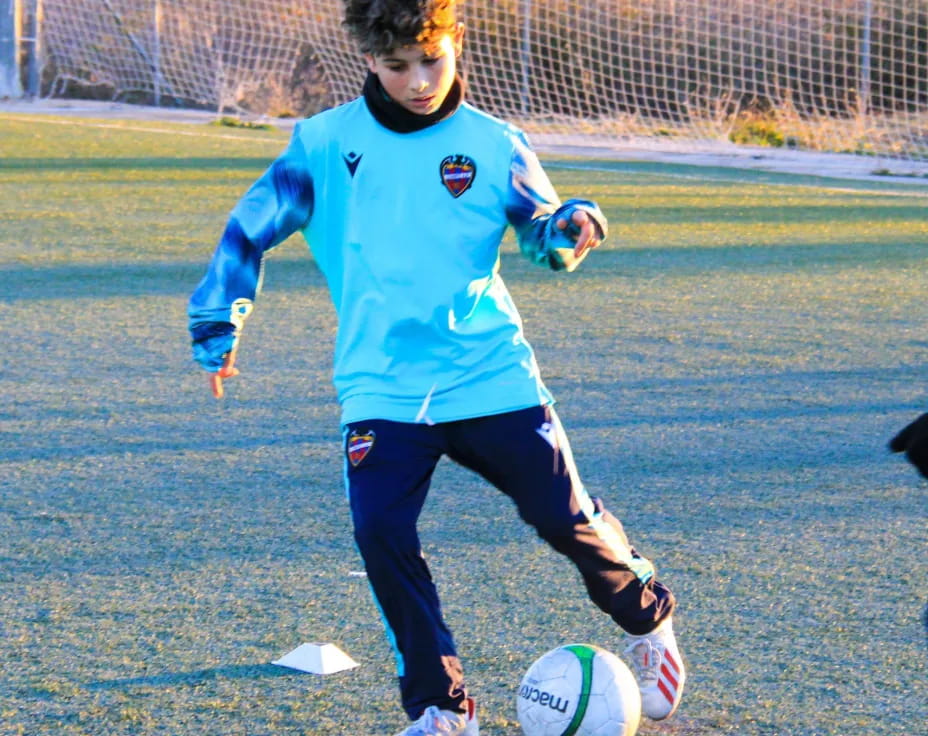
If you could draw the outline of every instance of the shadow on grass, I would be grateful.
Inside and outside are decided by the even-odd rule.
[[[185,431],[152,434],[144,423],[136,430],[126,426],[115,432],[108,425],[109,409],[117,413],[132,411],[132,405],[110,401],[109,408],[92,415],[85,405],[65,412],[39,404],[29,404],[29,413],[46,420],[78,422],[89,417],[97,422],[78,424],[65,443],[60,429],[32,433],[26,442],[12,443],[0,449],[0,459],[4,462],[65,461],[107,456],[138,458],[161,453],[213,453],[223,450],[234,451],[258,447],[293,447],[295,452],[314,446],[331,447],[339,437],[328,425],[285,431],[275,424],[253,424],[247,434],[230,433],[219,436],[187,425]],[[571,425],[575,430],[606,429],[632,432],[636,427],[701,427],[750,422],[768,422],[887,416],[915,411],[908,399],[879,398],[829,402],[814,398],[804,402],[801,398],[777,399],[769,403],[760,400],[737,406],[723,401],[720,405],[648,411],[629,411],[618,416],[582,415],[572,416]],[[750,375],[724,374],[716,377],[587,381],[581,390],[621,396],[657,390],[668,392],[710,389],[723,397],[747,395],[754,389],[760,397],[776,389],[786,396],[794,385],[829,387],[879,385],[888,378],[883,368],[780,372],[761,372]],[[921,379],[920,366],[896,368],[892,375],[916,382]],[[261,401],[270,410],[301,408],[296,400],[276,401],[271,398]],[[567,399],[576,387],[555,379],[548,383]],[[150,404],[157,411],[169,411],[174,405]],[[0,420],[17,418],[15,413],[0,411]],[[238,407],[231,397],[224,406],[230,411]]]
[[[923,616],[923,621],[925,630],[926,638],[926,644],[928,644],[928,602],[926,605]]]
[[[0,301],[14,302],[32,300],[65,300],[85,298],[99,299],[104,298],[143,296],[189,296],[205,273],[208,264],[204,262],[196,263],[86,264],[42,267],[20,267],[0,268],[0,280],[15,285],[0,297]],[[272,275],[266,291],[324,287],[324,279],[312,259],[308,258],[270,258],[267,265]]]
[[[288,677],[303,674],[295,670],[271,664],[261,664],[259,665],[232,665],[185,672],[172,672],[151,676],[92,681],[85,686],[88,690],[101,691],[126,690],[139,687],[194,686],[216,679],[251,679],[271,677]]]
[[[839,267],[843,264],[883,266],[901,269],[909,265],[922,265],[928,254],[928,243],[883,244],[845,242],[838,244],[781,244],[774,246],[743,245],[710,247],[653,247],[628,249],[604,247],[583,271],[578,271],[575,279],[599,279],[607,271],[611,277],[650,276],[668,277],[698,273],[717,273],[722,270],[740,273],[784,273]],[[14,286],[6,291],[0,300],[11,302],[27,300],[58,300],[131,296],[189,295],[206,272],[207,264],[205,260],[199,263],[142,262],[125,264],[91,263],[48,266],[0,266],[0,279]],[[312,257],[276,257],[272,252],[267,259],[265,289],[271,291],[325,287],[324,277]],[[502,273],[507,282],[518,283],[560,279],[562,275],[534,266],[518,253],[509,250],[501,253]]]

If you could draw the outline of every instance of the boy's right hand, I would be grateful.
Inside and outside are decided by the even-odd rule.
[[[217,399],[221,399],[224,395],[224,391],[223,380],[234,376],[239,375],[240,371],[235,367],[236,354],[236,350],[234,349],[226,355],[222,366],[217,372],[209,373],[209,378],[210,386],[213,396]]]

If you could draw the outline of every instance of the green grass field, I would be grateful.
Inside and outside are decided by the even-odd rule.
[[[163,123],[65,121],[0,115],[0,655],[0,735],[389,735],[402,728],[391,655],[354,549],[342,483],[337,407],[329,379],[335,319],[324,284],[301,240],[291,239],[268,256],[264,292],[241,345],[241,375],[217,403],[189,356],[185,307],[234,202],[283,146],[287,134]],[[569,277],[531,267],[508,242],[501,266],[571,438],[584,481],[614,511],[681,600],[675,624],[690,673],[680,713],[663,724],[643,723],[641,736],[867,736],[928,734],[928,651],[921,615],[928,596],[927,484],[885,446],[890,435],[928,406],[928,189],[655,164],[556,160],[549,169],[561,195],[595,197],[613,223],[610,241]],[[574,569],[536,540],[498,493],[450,463],[441,464],[422,520],[423,539],[488,736],[516,736],[515,688],[532,659],[557,644],[583,640],[620,651],[620,633],[586,599]],[[327,677],[300,674],[268,664],[303,642],[335,642],[362,666]]]

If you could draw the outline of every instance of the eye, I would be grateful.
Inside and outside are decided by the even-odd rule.
[[[427,57],[421,62],[425,65],[430,66],[435,64],[439,62],[440,58],[438,57]]]
[[[385,67],[390,71],[396,73],[404,72],[406,66],[402,64],[389,64]]]

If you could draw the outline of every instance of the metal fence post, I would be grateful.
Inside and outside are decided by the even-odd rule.
[[[29,98],[38,98],[41,94],[42,49],[41,38],[43,15],[43,0],[29,0],[31,4],[31,10],[28,27],[23,41],[31,44],[27,62],[26,85],[26,92]]]
[[[870,112],[871,94],[871,72],[872,14],[872,0],[865,0],[861,47],[861,55],[858,94],[858,107],[859,115],[865,116]]]
[[[530,90],[532,58],[531,53],[532,18],[532,0],[521,0],[521,11],[523,15],[521,58],[521,105],[523,115],[529,115],[531,107],[531,94]]]
[[[153,20],[154,30],[152,62],[153,68],[153,102],[155,106],[160,106],[161,102],[161,27],[162,20],[160,0],[153,0]]]
[[[23,92],[20,77],[19,52],[22,18],[21,0],[0,0],[0,98],[7,97],[21,97]]]

